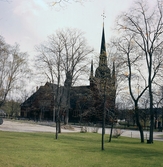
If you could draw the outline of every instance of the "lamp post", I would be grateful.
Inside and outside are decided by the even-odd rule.
[[[103,105],[103,111],[102,124],[102,138],[101,149],[104,150],[104,142],[105,128],[105,110],[106,96],[106,80],[104,80],[104,92]]]

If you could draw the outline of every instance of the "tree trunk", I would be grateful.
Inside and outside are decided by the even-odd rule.
[[[56,111],[56,139],[58,139],[58,108]]]
[[[64,124],[67,125],[69,120],[69,116],[70,102],[70,92],[72,81],[72,73],[71,75],[70,71],[67,71],[66,75],[66,79],[64,84],[64,88],[66,99],[66,107],[65,120]]]
[[[150,54],[150,65],[148,69],[149,73],[148,81],[149,87],[149,91],[150,105],[150,127],[149,142],[147,143],[153,143],[153,136],[154,122],[154,118],[153,103],[153,98],[152,85],[152,81],[151,77],[152,71],[152,57]]]
[[[58,139],[58,122],[56,118],[56,139]]]
[[[55,107],[54,105],[53,112],[53,122],[55,122]]]
[[[59,115],[58,124],[58,133],[61,133],[61,124],[60,117]]]
[[[144,137],[143,128],[140,122],[139,113],[138,104],[138,100],[134,100],[135,109],[135,113],[136,123],[138,127],[140,134],[141,139],[141,143],[144,143]]]
[[[153,143],[153,136],[154,122],[154,118],[153,105],[153,95],[150,91],[150,132],[149,136],[150,134],[149,139],[149,143]]]
[[[111,128],[109,140],[110,143],[111,141],[113,128],[113,124],[112,122]]]
[[[39,116],[39,121],[43,120],[42,119],[42,111],[41,109]]]
[[[143,128],[141,124],[140,123],[139,115],[138,106],[135,106],[135,111],[136,123],[139,129],[141,139],[141,143],[144,143],[144,137]],[[137,105],[137,104],[136,103],[136,105]]]
[[[65,117],[64,122],[65,120],[64,124],[67,125],[69,120],[69,109],[67,107]]]

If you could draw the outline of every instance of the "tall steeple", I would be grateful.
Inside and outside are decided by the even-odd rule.
[[[100,79],[105,78],[111,79],[109,78],[111,78],[110,71],[110,70],[107,65],[107,58],[106,49],[105,38],[104,25],[104,21],[103,24],[102,34],[101,43],[100,53],[99,60],[99,64],[98,68],[97,68],[95,73],[95,77]],[[104,15],[102,15],[103,17],[104,19]]]
[[[103,24],[102,37],[101,44],[101,48],[100,55],[105,54],[106,54],[106,48],[105,43],[105,39],[104,26],[104,22]]]
[[[103,24],[102,36],[101,43],[100,57],[99,64],[99,66],[107,66],[107,57],[106,50],[105,37],[104,26],[104,22]]]

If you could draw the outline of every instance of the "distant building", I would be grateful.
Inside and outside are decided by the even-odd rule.
[[[115,101],[115,68],[113,62],[113,68],[112,72],[108,67],[107,62],[106,46],[105,41],[104,26],[102,32],[101,49],[99,59],[99,65],[95,71],[95,76],[93,70],[93,61],[91,62],[90,81],[90,85],[86,86],[71,87],[70,94],[70,102],[69,121],[82,121],[83,119],[87,121],[100,121],[102,112],[104,106],[103,102],[105,97],[106,101],[105,106],[109,110],[114,111]],[[32,119],[36,119],[41,120],[41,119],[48,120],[53,120],[55,116],[54,110],[56,107],[55,99],[54,98],[56,94],[57,85],[53,84],[47,82],[44,86],[42,86],[36,90],[36,92],[32,95],[25,101],[21,105],[21,117]],[[61,99],[60,117],[64,119],[65,101],[65,96],[64,93]],[[60,90],[64,91],[64,86],[60,86]]]

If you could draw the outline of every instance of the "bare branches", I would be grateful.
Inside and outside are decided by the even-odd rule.
[[[147,4],[146,5],[144,1],[138,1],[135,7],[131,9],[132,13],[126,13],[119,17],[118,24],[118,30],[125,34],[129,34],[133,36],[133,41],[143,52],[142,56],[144,55],[146,59],[146,63],[148,68],[149,73],[151,70],[151,75],[150,77],[152,82],[156,74],[156,72],[158,73],[160,69],[158,66],[160,67],[159,63],[157,67],[156,63],[155,58],[157,54],[158,50],[162,50],[163,46],[163,41],[160,39],[163,38],[162,32],[163,34],[163,23],[162,12],[163,10],[162,1],[158,1],[157,6],[157,8],[154,8],[153,11],[148,9]],[[162,54],[159,55],[160,59],[159,58],[161,65],[162,63]]]
[[[65,78],[65,74],[69,71],[71,74],[73,78],[73,82],[74,84],[76,80],[81,78],[81,73],[85,74],[84,72],[86,69],[88,57],[90,53],[92,53],[93,50],[88,47],[87,46],[85,38],[84,39],[83,34],[81,31],[74,29],[66,29],[58,31],[55,34],[48,37],[48,42],[47,42],[36,49],[40,52],[40,54],[37,59],[37,66],[39,66],[40,71],[44,70],[48,71],[45,73],[51,74],[51,77],[48,78],[50,78],[54,77],[54,81],[57,75],[54,73],[58,73],[58,64],[60,69],[60,74],[63,79],[61,82],[63,85]]]
[[[163,47],[163,16],[162,18],[163,12],[163,4],[162,6],[163,0],[157,1],[157,7],[152,10],[147,7],[146,3],[142,0],[137,2],[136,6],[132,9],[132,13],[127,13],[120,16],[118,22],[117,21],[118,29],[118,30],[122,32],[123,36],[127,35],[126,34],[134,37],[134,43],[137,48],[142,51],[142,57],[145,57],[144,58],[148,72],[147,77],[147,86],[138,97],[139,98],[147,89],[148,88],[150,100],[150,111],[151,116],[150,137],[150,141],[152,144],[153,140],[153,129],[154,121],[153,123],[154,118],[153,107],[153,93],[152,86],[160,72],[163,65],[162,51]],[[131,64],[127,63],[129,67],[129,80],[131,79],[130,72],[130,68]],[[128,62],[131,60],[128,57]],[[127,53],[126,51],[126,55],[129,56]],[[144,77],[141,78],[144,80]],[[131,97],[133,98],[132,94]],[[129,87],[131,86],[130,84]]]
[[[3,105],[9,92],[19,87],[19,88],[23,85],[19,85],[20,83],[22,84],[23,82],[23,76],[25,77],[29,72],[30,71],[28,67],[27,66],[27,61],[26,59],[27,55],[26,53],[22,53],[19,51],[19,47],[17,44],[14,46],[10,46],[5,43],[2,37],[0,37],[0,106]]]
[[[138,6],[137,6],[133,9],[132,10],[133,13],[127,13],[120,16],[120,20],[118,22],[118,29],[120,30],[124,30],[124,32],[129,33],[135,34],[135,41],[142,49],[143,50],[148,54],[149,54],[149,52],[153,53],[155,49],[155,48],[159,47],[162,43],[163,42],[159,43],[158,40],[158,39],[162,34],[163,29],[162,20],[162,15],[161,6],[159,6],[157,12],[156,9],[152,12],[147,9],[145,4],[142,2],[140,3],[139,1]]]
[[[50,6],[54,6],[54,7],[58,5],[61,7],[65,7],[67,4],[71,4],[73,2],[82,4],[88,0],[52,0],[54,1],[50,2]]]

